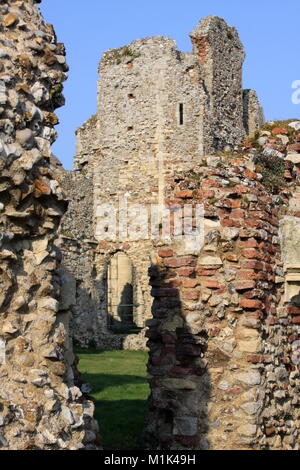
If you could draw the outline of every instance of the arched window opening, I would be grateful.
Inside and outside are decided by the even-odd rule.
[[[113,255],[108,266],[108,281],[107,285],[108,289],[108,324],[111,329],[117,332],[120,330],[128,330],[140,327],[136,318],[139,305],[135,305],[134,272],[132,263],[129,257],[124,252],[118,252],[114,255]]]

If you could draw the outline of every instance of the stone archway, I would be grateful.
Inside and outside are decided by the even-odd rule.
[[[126,328],[134,326],[134,301],[133,266],[129,257],[123,252],[119,251],[113,255],[108,265],[107,290],[109,325],[113,327]]]

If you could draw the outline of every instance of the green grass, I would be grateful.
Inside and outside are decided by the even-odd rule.
[[[83,380],[91,384],[93,388],[92,394],[96,402],[96,419],[98,420],[105,450],[142,450],[142,434],[147,407],[147,400],[149,393],[149,388],[146,376],[146,365],[148,358],[147,352],[141,351],[101,351],[77,349],[76,353],[80,357],[79,368]]]

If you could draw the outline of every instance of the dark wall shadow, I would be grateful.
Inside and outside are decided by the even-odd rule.
[[[181,300],[179,289],[173,287],[172,278],[176,277],[176,271],[167,269],[157,265],[152,265],[149,270],[150,281],[154,298],[152,310],[153,317],[147,333],[150,350],[148,368],[151,391],[149,399],[149,412],[145,422],[144,445],[149,450],[191,449],[204,450],[210,447],[207,435],[209,429],[208,412],[208,405],[211,394],[211,381],[205,360],[205,354],[207,350],[208,335],[205,329],[205,315],[203,311],[203,328],[195,328],[193,331],[184,318],[187,310],[201,314],[201,303],[197,306],[195,302],[189,309]],[[175,328],[170,328],[170,323],[176,325],[176,318],[182,318],[182,326]],[[195,388],[188,390],[187,381],[193,382]],[[174,386],[166,384],[165,379],[172,379]]]

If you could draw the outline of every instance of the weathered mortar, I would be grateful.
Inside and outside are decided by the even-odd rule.
[[[1,1],[0,10],[1,43],[0,98],[0,162],[1,168],[0,191],[1,257],[0,326],[1,358],[0,362],[0,447],[4,449],[22,450],[35,449],[95,449],[98,427],[93,418],[94,404],[85,398],[79,388],[74,385],[73,365],[74,361],[68,330],[70,304],[58,273],[60,254],[54,243],[60,220],[66,209],[65,195],[53,175],[53,169],[50,164],[51,144],[55,139],[56,133],[53,127],[59,121],[53,111],[64,103],[61,84],[67,77],[67,68],[63,43],[58,43],[52,26],[44,23],[34,0]]]

